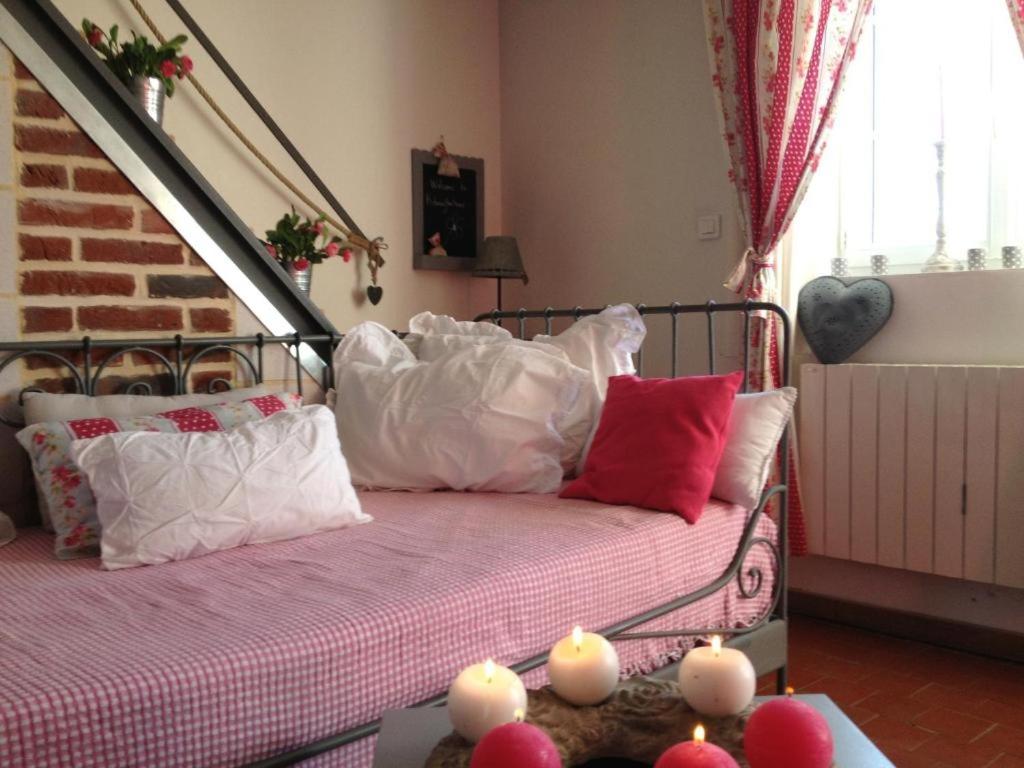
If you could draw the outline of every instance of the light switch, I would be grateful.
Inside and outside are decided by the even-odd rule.
[[[697,231],[698,239],[703,240],[712,240],[720,237],[720,226],[721,216],[718,214],[699,216],[697,222]]]

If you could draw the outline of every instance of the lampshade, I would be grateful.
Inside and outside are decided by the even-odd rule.
[[[525,284],[528,280],[515,237],[509,236],[489,236],[484,239],[482,252],[478,257],[472,275],[478,277],[501,278],[521,278]]]

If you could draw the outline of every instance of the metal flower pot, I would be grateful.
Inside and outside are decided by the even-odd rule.
[[[140,77],[132,79],[131,90],[144,110],[157,124],[162,126],[166,89],[164,81],[158,77]]]
[[[289,276],[294,282],[298,290],[302,293],[308,296],[310,293],[313,267],[311,263],[305,270],[299,270],[295,269],[293,261],[288,261],[283,264]]]

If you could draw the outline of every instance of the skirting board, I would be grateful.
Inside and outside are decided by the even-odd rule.
[[[1024,637],[1016,633],[919,614],[899,611],[790,589],[789,598],[789,613],[826,620],[905,639],[914,640],[975,654],[1024,663]]]

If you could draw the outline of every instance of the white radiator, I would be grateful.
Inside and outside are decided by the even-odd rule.
[[[801,366],[799,447],[803,498],[811,553],[1013,587],[1024,588],[1024,367],[897,365],[807,365]]]

